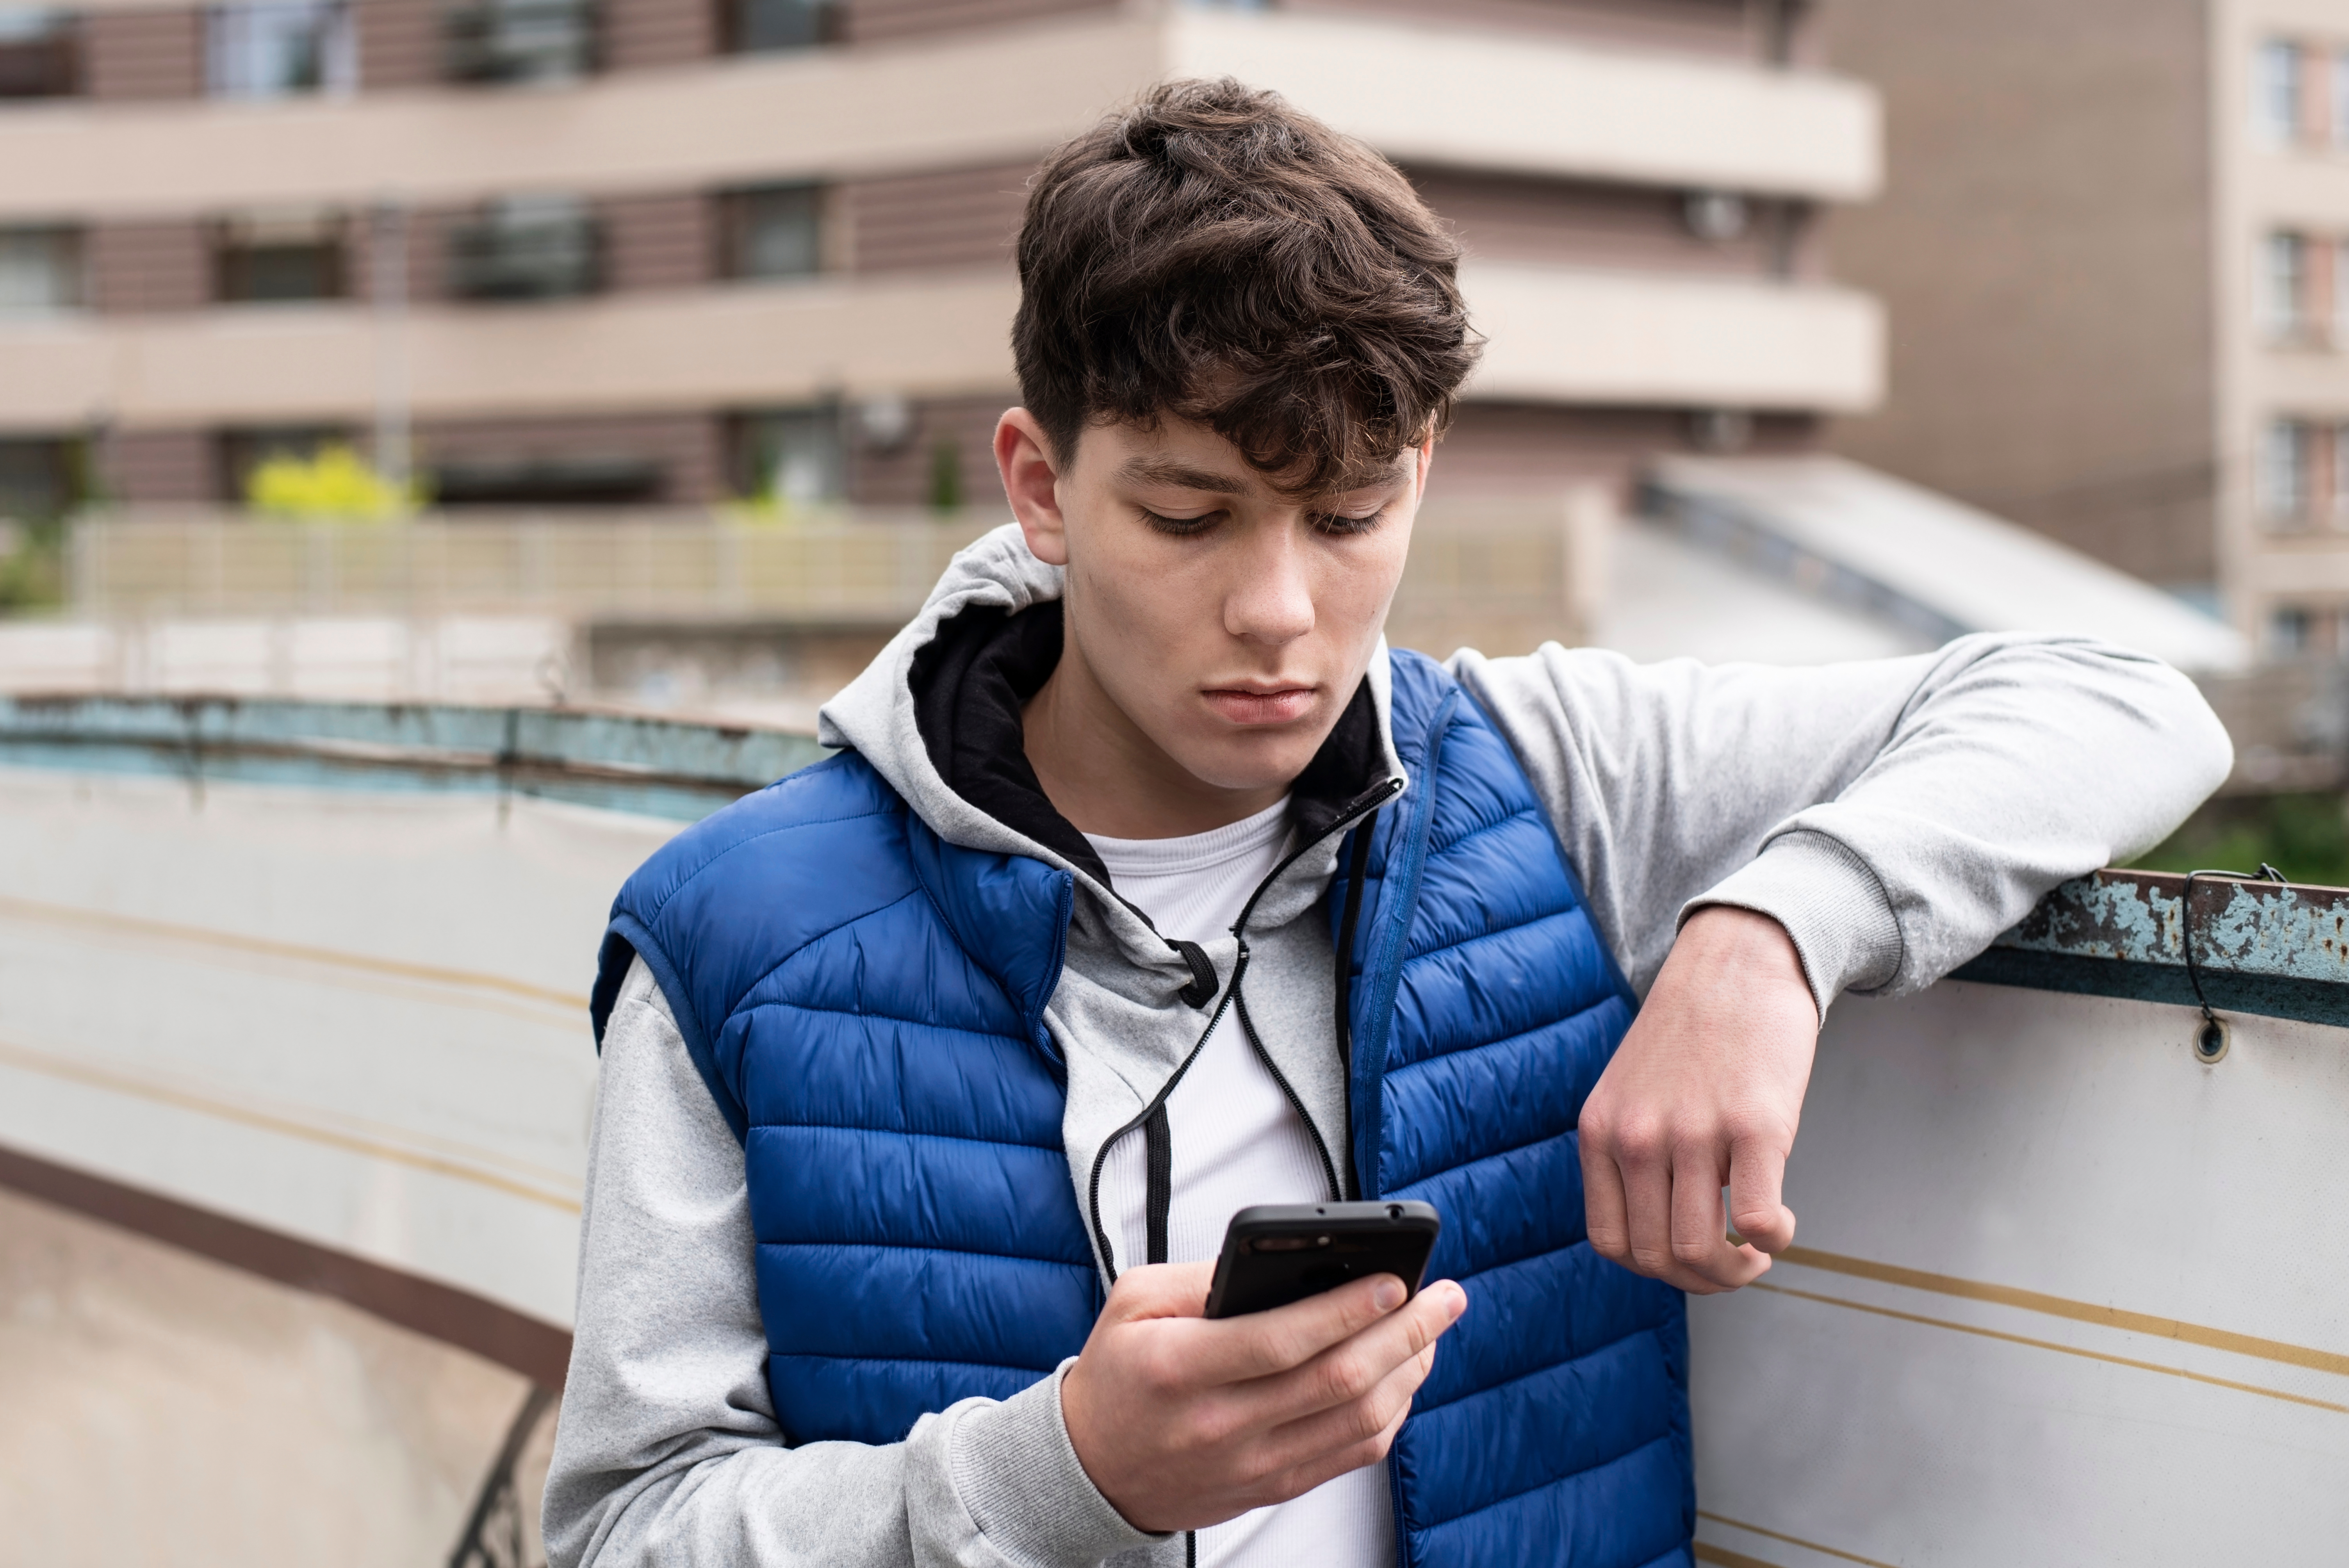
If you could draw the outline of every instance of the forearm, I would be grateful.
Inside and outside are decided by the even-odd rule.
[[[790,1448],[770,1398],[741,1153],[695,1069],[657,987],[640,963],[631,972],[607,1027],[585,1212],[575,1340],[543,1512],[550,1561],[560,1568],[791,1568],[1018,1563],[1040,1568],[1088,1568],[1143,1542],[1091,1486],[1066,1438],[1055,1376],[1005,1401],[969,1399],[918,1422],[904,1442],[878,1446],[829,1441]]]
[[[1585,883],[1595,916],[1637,988],[1645,992],[1670,950],[1678,918],[1712,902],[1752,908],[1779,921],[1795,940],[1821,1008],[1841,989],[1904,991],[1925,985],[1980,949],[2056,882],[2157,842],[2222,779],[2231,758],[2224,733],[2189,682],[2154,660],[2077,639],[1978,635],[1920,657],[1805,669],[1633,664],[1600,651],[1548,647],[1526,659],[1459,659],[1454,665],[1518,750]]]

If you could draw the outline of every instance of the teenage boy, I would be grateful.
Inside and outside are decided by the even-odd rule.
[[[1921,657],[1805,670],[1633,665],[1594,649],[1435,663],[1381,640],[1440,431],[1475,355],[1450,239],[1392,167],[1271,98],[1226,82],[1168,86],[1055,153],[1034,182],[1019,242],[1019,407],[1001,418],[995,448],[1016,519],[958,556],[917,617],[822,716],[833,757],[700,823],[657,853],[618,896],[594,1005],[603,1053],[573,1360],[545,1510],[557,1564],[1310,1564],[1689,1563],[1693,1515],[1682,1291],[1738,1287],[1794,1234],[1779,1192],[1822,1012],[1840,991],[1912,992],[1982,947],[2052,885],[2160,838],[2227,770],[2228,741],[2189,683],[2152,660],[2079,640],[1973,636]],[[1444,1219],[1430,1284],[1411,1301],[1386,1277],[1256,1316],[1206,1322],[1202,1300],[1227,1218],[1241,1206],[1361,1196],[1424,1197]]]

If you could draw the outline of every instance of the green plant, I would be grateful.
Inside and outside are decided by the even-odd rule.
[[[953,512],[960,510],[964,504],[959,445],[951,436],[936,440],[931,449],[926,502],[932,510],[940,512]]]
[[[2179,872],[2203,869],[2225,869],[2251,872],[2265,861],[2296,882],[2329,886],[2349,886],[2349,800],[2335,791],[2220,798],[2206,804],[2160,846],[2129,862],[2138,868]]]
[[[0,519],[0,614],[58,604],[64,597],[64,521],[55,518],[26,524]]]

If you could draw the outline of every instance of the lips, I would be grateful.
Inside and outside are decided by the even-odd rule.
[[[1313,687],[1294,686],[1241,686],[1210,688],[1202,693],[1207,705],[1221,717],[1235,724],[1252,727],[1288,724],[1305,717],[1313,707],[1317,690]]]

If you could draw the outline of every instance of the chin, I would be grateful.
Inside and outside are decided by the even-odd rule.
[[[1192,755],[1176,758],[1185,769],[1205,783],[1220,789],[1252,790],[1288,786],[1309,766],[1321,740],[1318,730],[1289,730],[1278,733],[1264,731],[1237,735],[1228,733],[1196,747]]]

